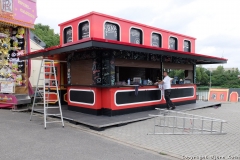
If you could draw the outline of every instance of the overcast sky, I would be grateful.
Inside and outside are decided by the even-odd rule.
[[[49,26],[55,30],[55,32],[59,33],[59,29],[58,24],[87,13],[93,11],[99,12],[137,22],[168,30],[187,35],[197,38],[196,43],[196,53],[197,53],[227,58],[229,62],[223,66],[229,68],[238,67],[240,70],[240,0],[37,0],[38,16],[36,23],[41,23]],[[215,65],[211,65],[210,67],[215,67]]]

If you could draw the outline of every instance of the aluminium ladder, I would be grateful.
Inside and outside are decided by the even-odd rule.
[[[35,90],[33,103],[31,112],[30,121],[32,120],[33,112],[36,111],[41,111],[43,110],[44,114],[44,127],[46,130],[46,124],[49,123],[62,123],[62,127],[64,127],[64,125],[62,113],[61,104],[59,96],[58,84],[56,76],[56,72],[54,62],[54,60],[44,59],[42,59],[42,60],[38,77],[37,85]],[[57,93],[58,106],[49,107],[49,102],[51,102],[50,98],[50,94],[56,94],[52,92],[50,92],[50,88],[55,88]],[[47,117],[50,116],[60,116],[61,121],[47,121]],[[52,114],[48,113],[48,109],[59,109],[59,114]],[[43,109],[37,109],[39,108],[35,109],[34,108],[39,105],[43,105]],[[40,80],[41,81],[43,82],[43,85],[39,85]],[[54,81],[55,85],[51,84],[52,81],[53,83]],[[46,65],[47,62],[50,65]],[[35,101],[38,99],[38,102]]]
[[[181,112],[180,111],[168,110],[156,108],[159,112],[159,114],[155,115],[148,115],[153,118],[154,118],[154,124],[153,133],[147,133],[150,135],[177,135],[196,134],[220,135],[226,134],[227,133],[223,131],[223,124],[228,122],[227,121],[215,118],[208,117]]]

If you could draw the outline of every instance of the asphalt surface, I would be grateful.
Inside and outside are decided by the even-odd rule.
[[[0,109],[0,160],[136,160],[167,160],[169,157],[162,156],[158,153],[156,153],[119,143],[116,141],[82,130],[67,123],[65,123],[65,128],[62,128],[60,124],[48,124],[46,131],[43,127],[43,119],[41,115],[33,117],[33,121],[29,121],[29,113],[24,113],[14,112],[7,110]]]

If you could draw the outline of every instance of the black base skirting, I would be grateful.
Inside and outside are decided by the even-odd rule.
[[[100,115],[113,116],[126,114],[140,112],[150,110],[154,110],[156,108],[166,108],[166,104],[162,104],[160,105],[146,106],[134,108],[123,109],[119,110],[113,110],[104,108],[102,109],[97,110],[93,109],[86,108],[73,106],[68,106],[68,109],[72,111],[80,112],[88,114],[96,115]],[[188,104],[196,103],[196,100],[192,100],[188,101],[178,102],[174,103],[176,106]]]
[[[123,109],[121,110],[117,110],[103,109],[103,115],[109,116],[113,116],[126,114],[140,112],[151,110],[154,110],[156,108],[166,108],[166,104],[159,104],[161,105],[146,106],[134,108]],[[178,102],[174,103],[176,106],[188,104],[196,103],[196,100],[192,100],[190,101]]]

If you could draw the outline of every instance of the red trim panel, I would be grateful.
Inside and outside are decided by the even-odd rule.
[[[155,86],[144,86],[138,88],[138,92],[135,92],[135,88],[133,87],[100,88],[90,87],[68,87],[68,105],[73,106],[86,108],[91,109],[104,109],[102,108],[113,110],[117,110],[142,107],[165,104],[166,103],[163,95],[160,89]],[[176,86],[171,87],[177,91],[172,91],[172,97],[173,95],[172,102],[180,102],[187,101],[196,100],[196,85],[176,85]]]

